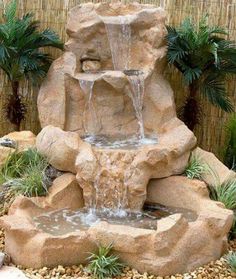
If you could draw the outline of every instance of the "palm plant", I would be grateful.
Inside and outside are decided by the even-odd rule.
[[[189,91],[188,95],[184,104],[180,111],[180,116],[187,126],[192,130],[199,124],[201,117],[203,111],[198,98],[199,93],[203,95],[211,104],[220,108],[226,112],[233,112],[233,107],[227,95],[226,86],[226,81],[229,76],[236,73],[236,47],[234,42],[227,40],[222,37],[227,34],[223,28],[217,26],[209,27],[207,20],[207,15],[200,20],[199,24],[194,24],[191,19],[187,19],[177,28],[167,26],[168,33],[167,37],[168,43],[168,52],[167,54],[168,62],[176,67],[182,74]]]
[[[29,80],[34,85],[38,84],[40,81],[46,74],[52,61],[52,58],[49,54],[42,52],[42,48],[47,47],[53,47],[63,49],[63,45],[56,33],[48,29],[39,32],[39,21],[33,20],[33,14],[29,13],[20,18],[16,18],[17,6],[17,1],[13,0],[4,10],[3,18],[4,22],[0,24],[0,67],[6,74],[11,86],[12,92],[6,105],[6,116],[12,124],[14,124],[17,130],[19,130],[21,121],[23,120],[26,112],[26,107],[21,98],[20,93],[19,95],[20,82],[25,79]]]
[[[224,163],[230,168],[234,170],[236,169],[236,115],[234,115],[229,121],[226,127],[227,137],[227,143],[226,148],[224,151]]]

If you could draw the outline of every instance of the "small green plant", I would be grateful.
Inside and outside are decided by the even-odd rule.
[[[234,114],[231,118],[226,126],[226,133],[227,137],[226,148],[223,155],[224,155],[224,164],[228,167],[234,170],[236,169],[236,115]]]
[[[184,174],[190,179],[201,179],[203,174],[207,172],[207,166],[200,161],[197,157],[192,155],[190,158],[188,165],[185,170]]]
[[[236,272],[236,252],[231,252],[226,256],[226,260],[228,264],[233,272]]]
[[[231,179],[231,180],[226,181],[221,184],[214,187],[215,186],[209,186],[210,194],[211,199],[221,202],[225,205],[225,207],[229,209],[234,210],[236,209],[236,181],[235,179]]]
[[[29,149],[23,152],[17,153],[16,152],[10,155],[0,172],[0,178],[2,182],[6,182],[9,186],[10,184],[9,190],[16,195],[18,194],[22,194],[26,196],[38,196],[45,195],[47,190],[47,178],[45,174],[45,171],[48,166],[46,159],[42,155],[38,153],[36,149]]]
[[[112,277],[120,275],[124,266],[124,264],[120,263],[119,260],[118,256],[112,255],[111,253],[112,247],[111,243],[110,245],[103,247],[105,246],[99,246],[97,254],[92,253],[90,257],[88,258],[89,262],[88,269],[93,275],[95,277],[99,279],[103,279]]]
[[[21,177],[24,172],[27,171],[28,168],[33,167],[39,166],[42,168],[48,165],[47,161],[46,160],[40,153],[38,153],[36,149],[29,149],[25,151],[17,153],[17,152],[10,154],[6,161],[6,162],[0,171],[0,179],[4,182],[8,180],[9,180]]]

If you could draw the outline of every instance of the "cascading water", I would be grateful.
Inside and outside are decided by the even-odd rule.
[[[101,17],[105,25],[110,46],[111,51],[114,70],[128,70],[129,68],[130,61],[131,43],[131,34],[130,17],[128,14],[127,16],[105,17]]]
[[[93,91],[94,83],[96,79],[90,80],[85,79],[80,81],[80,85],[87,98],[86,106],[83,119],[85,131],[87,135],[84,140],[98,147],[105,148],[122,148],[131,149],[139,146],[143,144],[156,144],[156,139],[152,138],[145,138],[145,136],[142,109],[143,111],[144,87],[144,72],[137,70],[130,70],[130,61],[131,43],[132,39],[131,34],[132,32],[130,24],[132,15],[125,16],[101,17],[105,25],[110,46],[113,64],[115,70],[123,71],[130,83],[130,88],[128,95],[132,101],[139,128],[138,135],[131,136],[128,140],[127,138],[111,139],[103,135],[96,134],[97,122],[97,118],[93,102]],[[83,217],[83,223],[93,223],[102,216],[120,218],[126,217],[130,214],[127,210],[128,206],[128,187],[126,184],[126,179],[119,172],[118,160],[111,161],[109,155],[104,151],[102,154],[102,161],[93,184],[94,193],[91,199],[87,213]],[[89,122],[92,127],[87,127]],[[110,185],[113,185],[112,190]],[[103,178],[105,174],[105,180]]]
[[[101,17],[104,23],[106,28],[112,56],[113,65],[115,70],[125,71],[127,74],[131,85],[131,89],[129,95],[132,101],[135,112],[136,117],[139,125],[139,135],[138,137],[141,141],[145,138],[142,109],[143,108],[144,88],[144,74],[140,71],[134,71],[130,70],[130,62],[131,44],[132,38],[131,36],[132,32],[130,24],[131,20],[130,14],[125,16],[109,17]]]
[[[129,91],[129,95],[132,101],[139,127],[139,133],[138,137],[140,141],[144,140],[145,136],[144,130],[143,115],[142,111],[143,107],[144,91],[144,74],[140,71],[125,71],[125,72],[128,76],[129,82],[130,80],[131,90]]]
[[[80,79],[82,80],[79,80],[80,86],[85,95],[85,101],[86,99],[85,108],[83,114],[83,127],[87,135],[94,136],[98,132],[99,128],[98,118],[96,112],[93,102],[93,89],[95,81],[96,80],[89,80],[83,79],[85,80]]]

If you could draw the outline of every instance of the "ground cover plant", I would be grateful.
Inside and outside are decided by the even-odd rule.
[[[98,253],[94,253],[90,255],[88,259],[89,261],[88,269],[92,274],[95,278],[101,279],[110,278],[120,275],[125,265],[119,262],[119,257],[111,254],[112,246],[113,245],[109,245],[107,246],[99,246],[98,249]]]
[[[184,175],[188,177],[190,179],[201,179],[203,174],[207,172],[207,168],[206,164],[202,163],[196,156],[192,155],[190,156],[189,162],[185,170]]]
[[[231,252],[226,256],[226,260],[232,271],[236,273],[236,252]]]
[[[46,171],[49,165],[45,158],[34,149],[29,149],[25,151],[17,153],[17,152],[10,154],[0,171],[0,185],[2,185],[1,198],[2,201],[1,206],[1,210],[6,211],[5,205],[9,206],[11,202],[17,195],[21,194],[29,197],[46,195],[50,183],[49,179],[46,174]]]
[[[204,16],[197,24],[192,19],[188,18],[184,20],[182,24],[178,27],[167,26],[168,32],[167,38],[168,44],[168,51],[167,56],[169,63],[175,67],[183,76],[184,81],[188,89],[188,94],[185,102],[180,111],[180,116],[187,126],[192,130],[199,124],[203,113],[203,108],[199,100],[200,94],[213,105],[218,107],[227,112],[233,112],[234,108],[228,96],[226,88],[226,82],[232,75],[236,73],[236,47],[235,42],[227,40],[223,37],[228,34],[224,29],[218,26],[210,26],[208,23],[208,17]]]

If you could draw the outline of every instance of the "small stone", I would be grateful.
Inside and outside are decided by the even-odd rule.
[[[82,64],[82,70],[85,72],[95,72],[100,70],[101,68],[101,63],[98,61],[84,61]]]
[[[0,145],[4,147],[7,147],[15,149],[17,148],[17,144],[16,141],[12,140],[8,138],[0,138]]]
[[[5,258],[5,254],[1,252],[0,253],[0,268],[3,266]]]

